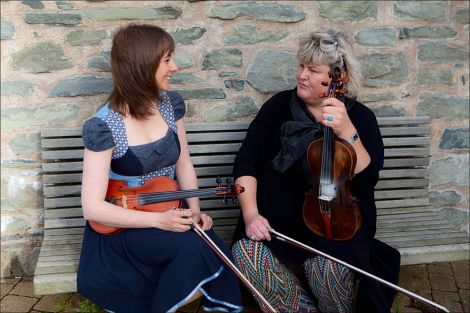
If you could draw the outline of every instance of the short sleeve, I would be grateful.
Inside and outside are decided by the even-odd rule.
[[[98,152],[106,150],[115,146],[111,131],[107,124],[101,119],[97,117],[93,117],[85,122],[83,126],[82,133],[82,137],[84,142],[84,146],[91,151]]]
[[[176,121],[184,117],[186,110],[184,101],[181,95],[174,91],[169,91],[168,94],[170,101],[174,111],[175,121]]]

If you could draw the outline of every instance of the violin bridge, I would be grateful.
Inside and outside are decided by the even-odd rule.
[[[318,199],[330,202],[331,201],[332,201],[334,197],[329,196],[325,195],[320,195],[318,198]]]
[[[328,202],[333,200],[336,196],[336,189],[334,184],[320,184],[320,190],[318,198],[321,200],[328,201]]]
[[[127,208],[125,209],[129,208],[127,206],[127,197],[124,193],[122,196],[122,207]]]

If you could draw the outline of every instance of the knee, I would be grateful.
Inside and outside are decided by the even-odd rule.
[[[193,233],[188,232],[187,234],[187,238],[185,238],[182,242],[180,247],[178,248],[180,249],[179,254],[183,254],[187,256],[192,256],[197,255],[203,253],[205,253],[206,250],[210,250],[210,247],[200,238],[195,234]]]
[[[336,277],[341,277],[345,281],[354,280],[355,277],[353,271],[347,267],[343,265],[326,258],[322,256],[316,256],[315,258],[307,259],[304,263],[304,268],[308,277],[312,275],[318,278],[323,278],[327,279],[332,274]]]
[[[269,248],[261,242],[248,239],[241,239],[234,244],[232,248],[232,252],[234,259],[238,266],[245,264],[251,264],[264,269],[274,268],[277,267],[278,260],[275,258]]]

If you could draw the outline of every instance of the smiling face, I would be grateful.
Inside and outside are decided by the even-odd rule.
[[[321,83],[330,81],[329,74],[330,66],[323,64],[317,64],[313,61],[307,64],[300,64],[296,74],[297,86],[297,94],[306,104],[315,106],[321,104],[324,98],[324,94],[328,92],[328,84],[325,86]]]
[[[168,91],[170,88],[170,80],[174,72],[175,72],[179,69],[174,62],[173,55],[174,54],[166,52],[161,59],[155,74],[155,78],[157,86],[160,91]]]

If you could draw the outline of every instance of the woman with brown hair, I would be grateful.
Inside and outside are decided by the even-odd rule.
[[[83,127],[84,153],[82,195],[83,214],[87,222],[85,230],[77,278],[78,291],[96,304],[111,312],[171,312],[203,295],[203,307],[213,311],[238,312],[242,311],[240,291],[237,279],[195,232],[189,231],[193,222],[199,224],[229,257],[230,251],[211,229],[212,219],[207,215],[200,212],[199,198],[187,198],[187,209],[150,212],[127,209],[105,201],[109,179],[122,180],[129,186],[140,186],[150,179],[161,176],[176,178],[181,189],[197,189],[197,180],[194,168],[190,158],[183,120],[185,105],[180,95],[169,91],[171,75],[178,69],[173,60],[175,44],[171,36],[160,27],[149,25],[133,25],[120,29],[114,36],[111,53],[111,60],[114,88],[106,104],[91,118],[85,122]],[[127,229],[116,234],[103,235],[90,228],[90,222]]]

